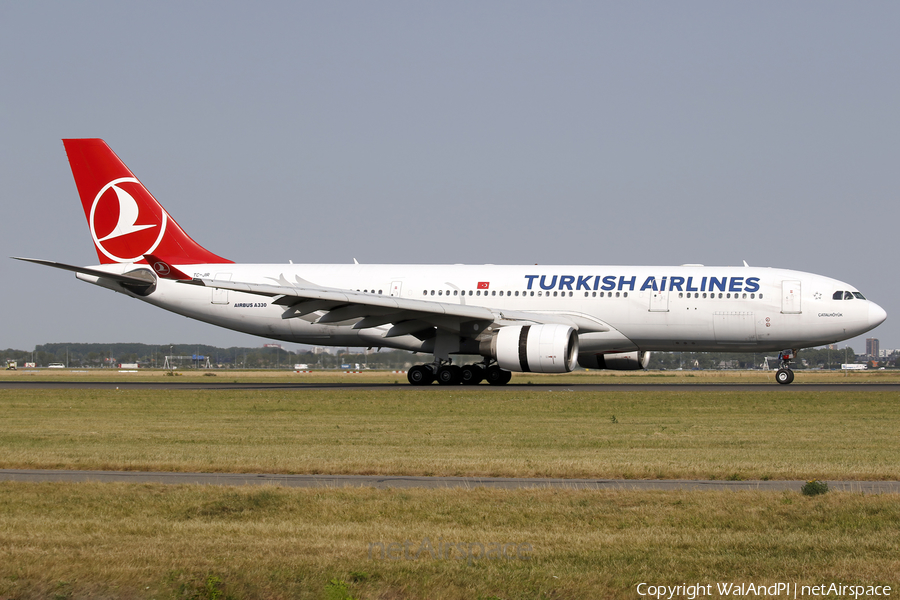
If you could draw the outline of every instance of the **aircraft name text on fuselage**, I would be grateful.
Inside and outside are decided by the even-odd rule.
[[[758,292],[760,277],[722,277],[706,276],[700,277],[664,276],[660,277],[648,276],[639,284],[638,276],[562,275],[525,275],[528,289],[579,291],[608,291],[615,290],[642,291],[717,292]]]

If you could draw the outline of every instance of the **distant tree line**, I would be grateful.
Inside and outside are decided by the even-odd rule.
[[[306,351],[294,352],[277,347],[239,347],[221,348],[200,344],[184,344],[152,345],[135,343],[92,344],[78,343],[55,343],[39,345],[32,351],[9,349],[0,351],[0,361],[15,360],[21,365],[27,362],[33,362],[40,367],[45,367],[52,363],[61,363],[71,368],[117,368],[119,364],[137,363],[144,368],[163,368],[166,364],[166,357],[182,357],[169,360],[169,365],[182,369],[206,367],[207,359],[213,368],[265,369],[291,369],[297,364],[306,364],[312,369],[339,369],[346,365],[365,367],[372,369],[391,369],[404,368],[426,360],[407,351],[362,351],[358,348],[340,349],[335,353]]]
[[[10,349],[0,351],[0,361],[15,360],[21,365],[27,362],[35,362],[38,367],[45,367],[52,363],[61,363],[71,368],[116,368],[123,363],[136,363],[145,368],[163,368],[166,364],[166,356],[189,357],[170,359],[169,365],[182,369],[205,367],[207,357],[212,368],[267,369],[291,369],[297,364],[305,364],[311,369],[337,369],[346,368],[393,369],[407,369],[414,364],[430,362],[433,358],[429,355],[397,350],[365,351],[358,348],[340,349],[335,353],[306,351],[295,352],[276,347],[238,347],[222,348],[199,344],[150,345],[135,343],[95,344],[72,343],[39,344],[32,352]],[[702,369],[751,369],[763,367],[766,357],[775,358],[778,353],[652,352],[648,369]],[[796,369],[810,368],[839,369],[842,363],[867,362],[869,357],[855,355],[851,347],[836,350],[820,349],[806,349],[801,351],[792,366]],[[900,368],[900,355],[896,354],[879,362],[878,366]],[[458,357],[456,363],[477,361],[479,357]],[[190,358],[196,356],[205,357],[201,359]]]
[[[694,353],[684,352],[652,352],[648,366],[649,369],[682,369],[686,370],[697,369],[705,370],[716,369],[754,369],[765,368],[766,357],[770,358],[768,367],[773,367],[777,361],[778,352],[742,353],[701,352]],[[856,355],[850,346],[836,350],[830,350],[826,348],[813,348],[801,350],[792,362],[792,369],[840,369],[841,363],[870,362],[868,357]],[[898,366],[899,355],[895,354],[891,357],[880,361],[878,366]]]

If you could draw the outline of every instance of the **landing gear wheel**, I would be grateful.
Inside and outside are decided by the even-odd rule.
[[[461,368],[462,374],[462,378],[461,383],[464,385],[477,385],[485,379],[484,369],[478,365],[467,365]]]
[[[780,384],[790,384],[794,379],[794,374],[792,370],[785,368],[781,368],[776,373],[776,381]]]
[[[441,385],[457,385],[461,382],[462,374],[460,367],[454,365],[450,365],[439,368],[437,375],[437,382]]]
[[[489,384],[494,385],[505,385],[511,380],[511,372],[503,370],[499,366],[493,365],[486,370],[485,377]]]
[[[423,365],[415,365],[408,370],[408,380],[411,385],[428,385],[432,383],[434,379],[434,375],[430,367]]]

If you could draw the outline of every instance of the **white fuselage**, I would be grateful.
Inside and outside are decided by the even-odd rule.
[[[577,324],[581,352],[680,351],[774,351],[816,346],[848,339],[872,329],[885,319],[885,311],[859,294],[855,287],[837,280],[813,274],[776,268],[687,266],[536,266],[468,265],[390,265],[215,264],[176,266],[188,275],[200,279],[286,286],[333,288],[442,303],[486,307],[503,319],[505,311],[559,316]],[[323,313],[286,318],[285,307],[272,303],[273,297],[192,285],[160,278],[152,293],[140,297],[114,284],[107,286],[184,316],[254,335],[310,345],[368,346],[430,351],[428,344],[411,335],[385,337],[390,325],[353,329],[359,318],[336,323],[316,323]],[[95,268],[121,274],[141,265],[105,265]],[[78,278],[106,286],[103,279],[79,273]]]

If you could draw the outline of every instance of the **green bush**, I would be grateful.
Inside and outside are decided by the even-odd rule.
[[[828,483],[817,480],[809,480],[801,488],[803,495],[812,496],[826,493],[828,490]]]

